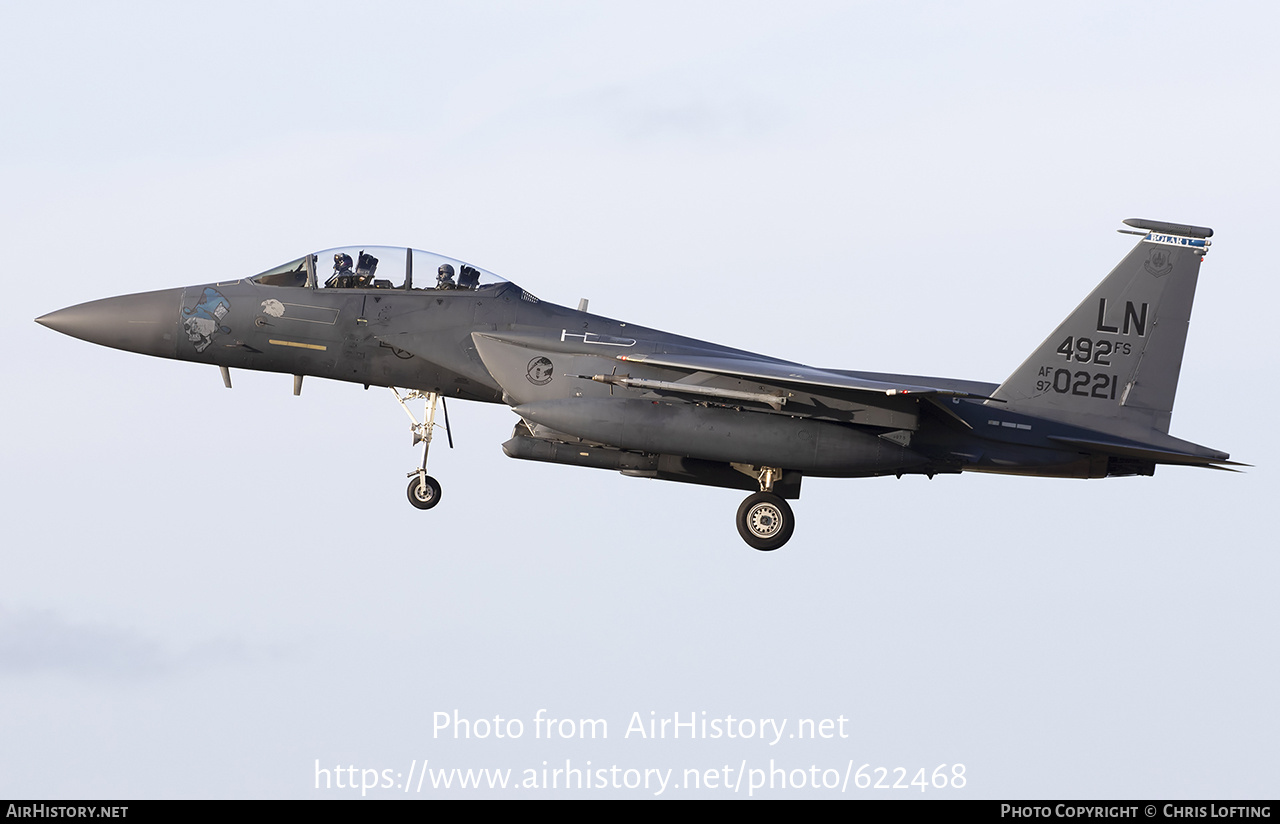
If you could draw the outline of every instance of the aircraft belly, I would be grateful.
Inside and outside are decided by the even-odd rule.
[[[1016,462],[1010,458],[984,456],[982,460],[964,465],[963,471],[1030,477],[1087,479],[1105,478],[1108,474],[1108,463],[1105,456],[1092,456],[1060,452],[1050,453],[1045,449],[1046,454],[1036,457],[1034,462]]]
[[[808,419],[689,404],[620,399],[569,398],[521,404],[514,409],[524,419],[590,440],[624,449],[689,457],[704,460],[781,467],[815,475],[848,477],[897,473],[929,464],[928,459],[903,446],[851,427]]]

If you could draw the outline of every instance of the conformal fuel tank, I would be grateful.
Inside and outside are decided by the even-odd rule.
[[[835,476],[880,475],[906,471],[929,464],[928,458],[894,442],[840,424],[765,413],[751,413],[685,403],[671,403],[642,400],[571,398],[522,404],[513,410],[523,418],[587,440],[605,443],[623,449],[684,456],[712,461],[746,463],[797,470],[813,476]]]

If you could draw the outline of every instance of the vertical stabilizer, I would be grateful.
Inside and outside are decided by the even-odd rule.
[[[1141,241],[1002,385],[992,397],[1008,402],[1010,408],[1092,428],[1132,434],[1152,430],[1168,432],[1200,265],[1209,246],[1212,229],[1129,218],[1125,223],[1140,230]]]

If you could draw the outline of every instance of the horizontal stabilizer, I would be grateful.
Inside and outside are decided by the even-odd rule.
[[[1086,439],[1056,436],[1050,436],[1050,440],[1087,450],[1093,452],[1154,462],[1160,464],[1200,466],[1210,468],[1224,468],[1228,466],[1250,466],[1250,465],[1228,460],[1229,454],[1205,449],[1205,454],[1197,454],[1164,449],[1149,445],[1141,445],[1111,441]]]

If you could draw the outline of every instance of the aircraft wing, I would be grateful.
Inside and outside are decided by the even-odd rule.
[[[618,360],[655,366],[718,374],[727,376],[809,389],[838,390],[885,395],[917,395],[971,398],[983,400],[990,399],[987,395],[954,388],[874,380],[796,364],[725,356],[691,354],[617,355]]]

